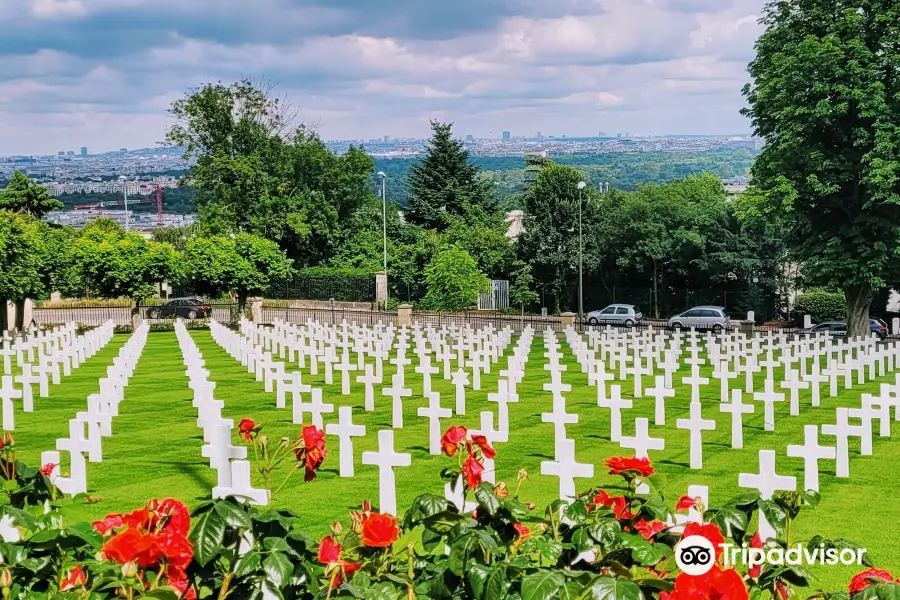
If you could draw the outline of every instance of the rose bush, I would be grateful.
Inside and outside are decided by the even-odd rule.
[[[175,500],[152,501],[128,514],[110,514],[92,524],[73,522],[70,508],[91,498],[61,499],[48,474],[16,462],[13,449],[2,454],[4,483],[0,513],[18,530],[19,540],[0,543],[0,591],[4,600],[48,598],[91,600],[151,598],[167,600],[235,599],[408,600],[427,598],[438,600],[729,600],[806,598],[869,600],[900,597],[900,586],[890,572],[872,568],[857,575],[843,591],[832,593],[811,589],[811,577],[803,568],[763,566],[748,573],[726,567],[719,552],[716,565],[703,577],[678,574],[673,548],[683,536],[702,535],[717,545],[726,540],[762,545],[750,525],[761,512],[776,529],[781,547],[798,541],[791,539],[792,525],[802,511],[816,507],[817,494],[782,494],[767,502],[754,493],[742,494],[717,507],[703,507],[696,498],[680,497],[673,512],[652,485],[652,464],[629,457],[613,457],[606,464],[621,477],[620,485],[589,490],[570,503],[556,502],[539,512],[518,497],[527,474],[521,471],[515,491],[483,481],[484,460],[494,457],[494,449],[459,426],[448,431],[442,442],[445,454],[458,462],[442,475],[449,481],[465,480],[464,502],[474,502],[476,509],[463,511],[440,495],[422,494],[398,517],[381,513],[366,502],[322,538],[314,538],[300,530],[297,518],[288,511],[249,506],[231,498],[203,503],[189,515],[186,506]],[[304,431],[296,442],[279,444],[278,459],[296,458],[294,470],[315,471],[326,457],[322,439],[313,427]],[[703,522],[687,524],[679,535],[668,523],[687,510],[698,510]],[[849,541],[809,539],[810,547],[856,548]],[[260,444],[260,426],[246,424],[251,443]],[[639,483],[651,484],[651,494],[636,493]],[[5,448],[15,448],[14,440],[3,440]]]

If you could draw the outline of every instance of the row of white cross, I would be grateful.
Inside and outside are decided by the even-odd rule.
[[[41,452],[41,465],[51,464],[55,466],[50,476],[55,485],[64,493],[74,495],[87,492],[87,472],[85,453],[92,464],[102,462],[102,439],[112,435],[112,421],[119,413],[119,405],[124,399],[124,391],[142,353],[149,331],[149,325],[145,323],[138,327],[129,339],[121,348],[113,364],[107,367],[107,376],[99,380],[100,393],[88,395],[86,410],[77,413],[69,422],[69,437],[56,440],[56,450]],[[69,477],[60,476],[60,450],[69,454]]]

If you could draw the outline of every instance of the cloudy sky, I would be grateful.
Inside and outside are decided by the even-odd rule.
[[[304,121],[316,124],[325,139],[353,139],[383,136],[426,136],[429,118],[456,121],[458,133],[498,137],[503,129],[518,135],[595,135],[599,133],[743,133],[750,127],[738,112],[763,0],[0,0],[0,154],[48,153],[87,145],[93,151],[151,146],[162,139],[169,120],[164,110],[186,91],[207,81],[266,76],[300,109]]]

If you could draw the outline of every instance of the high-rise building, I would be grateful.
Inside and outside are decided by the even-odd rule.
[[[511,132],[507,131],[503,131],[502,134],[502,140],[505,141],[510,141],[511,139]]]
[[[70,150],[66,152],[67,157],[68,156],[74,156],[75,154],[75,152],[71,150]]]
[[[471,134],[467,134],[465,139],[466,139],[467,142],[471,142],[474,141],[474,136]]]
[[[390,136],[386,135],[384,136],[383,137],[383,142],[385,143],[389,143],[390,141]]]
[[[57,154],[59,156],[65,156],[65,151],[58,151]]]
[[[83,157],[87,157],[88,155],[88,151],[87,147],[81,147],[80,151],[80,155]]]

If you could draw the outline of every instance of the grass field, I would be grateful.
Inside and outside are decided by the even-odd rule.
[[[216,478],[199,451],[202,443],[175,333],[152,333],[128,387],[110,438],[104,440],[102,464],[88,464],[88,488],[103,501],[84,507],[87,519],[130,509],[153,497],[175,497],[193,505],[207,498]],[[758,473],[758,449],[775,449],[779,474],[795,475],[802,486],[802,461],[785,457],[786,445],[803,443],[803,424],[833,422],[836,405],[857,406],[862,392],[877,392],[879,380],[844,391],[835,399],[828,398],[824,385],[821,409],[810,408],[808,391],[801,396],[802,417],[789,417],[787,401],[777,406],[776,433],[764,432],[762,406],[745,418],[745,450],[730,449],[730,415],[718,412],[718,381],[703,388],[704,417],[717,420],[717,431],[704,433],[704,470],[688,469],[688,432],[674,428],[676,418],[687,417],[691,390],[676,383],[676,397],[667,403],[667,427],[651,429],[651,435],[666,439],[666,449],[651,455],[658,472],[652,480],[672,505],[693,484],[708,485],[713,507],[738,493],[738,472]],[[799,521],[793,530],[796,542],[817,534],[830,538],[842,537],[862,544],[879,567],[900,566],[900,547],[895,541],[893,524],[900,518],[893,477],[900,467],[900,443],[875,437],[873,457],[860,457],[857,444],[851,443],[851,479],[836,479],[831,462],[821,462],[822,505]],[[376,396],[376,412],[364,414],[362,386],[354,383],[352,396],[340,396],[340,376],[325,391],[325,402],[359,407],[353,419],[368,428],[367,436],[355,439],[356,477],[339,479],[337,438],[329,438],[329,455],[316,481],[304,484],[299,474],[274,500],[273,505],[293,510],[312,533],[323,534],[331,522],[343,519],[365,499],[378,500],[377,469],[361,464],[360,452],[377,449],[376,431],[391,425],[390,399]],[[532,475],[520,490],[522,499],[542,506],[557,497],[558,479],[540,476],[540,462],[553,459],[553,425],[541,423],[541,413],[551,411],[550,394],[541,390],[550,377],[543,369],[543,340],[536,335],[523,383],[518,386],[520,402],[510,406],[510,442],[497,446],[497,481],[512,481],[521,467]],[[41,451],[54,448],[56,438],[67,435],[67,421],[85,406],[86,395],[97,392],[97,381],[127,338],[117,335],[111,344],[52,390],[50,399],[36,398],[35,413],[16,413],[16,434],[22,459],[35,464]],[[252,417],[272,439],[297,436],[300,428],[291,423],[291,409],[276,410],[274,397],[211,339],[208,331],[191,331],[206,361],[226,418]],[[567,396],[567,411],[581,415],[580,424],[568,426],[568,436],[575,439],[578,461],[595,463],[595,479],[578,481],[579,489],[619,483],[602,469],[602,461],[609,456],[627,454],[609,440],[608,411],[596,407],[596,396],[563,340],[564,364],[570,365],[562,380],[574,389]],[[401,509],[422,492],[441,493],[440,469],[450,464],[449,458],[428,456],[428,420],[417,416],[416,409],[426,403],[416,395],[404,404],[405,429],[396,432],[396,449],[412,453],[412,467],[397,469],[398,504]],[[445,422],[477,427],[480,411],[494,409],[486,394],[496,390],[497,364],[483,377],[481,392],[467,391],[468,415]],[[816,586],[831,590],[842,588],[857,569],[844,567],[815,567]],[[634,417],[653,417],[653,399],[639,399],[623,419],[625,436],[632,434]],[[455,393],[450,383],[436,376],[432,387],[442,393],[442,405],[453,408]],[[407,367],[406,386],[421,394],[421,377]],[[304,382],[324,386],[322,379],[304,374]],[[623,384],[623,397],[631,397],[631,381]],[[683,369],[674,376],[677,383],[685,373]]]

